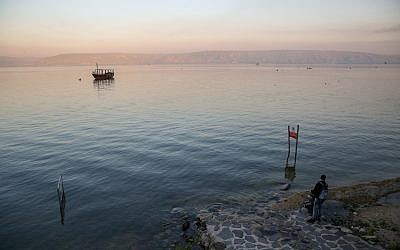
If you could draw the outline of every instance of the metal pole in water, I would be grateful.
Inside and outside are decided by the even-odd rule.
[[[288,161],[290,156],[290,126],[288,126],[288,153],[286,161],[286,165],[288,165]]]
[[[295,157],[295,161],[294,165],[296,165],[297,155],[298,140],[299,136],[299,125],[297,125],[297,131],[296,142]]]
[[[57,187],[58,198],[59,200],[59,204],[61,219],[61,223],[63,226],[64,222],[65,211],[66,199],[64,189],[63,180],[62,176],[60,176],[59,179]]]

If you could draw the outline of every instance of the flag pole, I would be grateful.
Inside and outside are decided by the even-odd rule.
[[[286,161],[286,165],[288,165],[288,162],[290,154],[290,126],[288,126],[288,153]]]
[[[299,125],[297,125],[297,132],[296,141],[295,156],[295,160],[294,165],[296,165],[297,155],[298,140],[299,136]]]

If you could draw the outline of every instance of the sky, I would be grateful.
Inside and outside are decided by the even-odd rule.
[[[145,0],[141,1],[115,0],[71,0],[67,1],[55,0],[0,0],[0,56],[35,57],[49,56],[65,53],[91,53],[118,52],[141,53],[171,53],[210,50],[275,50],[298,49],[338,50],[360,51],[382,54],[400,54],[400,0],[241,0]]]

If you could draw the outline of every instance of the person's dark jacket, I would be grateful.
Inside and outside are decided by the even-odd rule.
[[[314,197],[319,198],[321,192],[323,188],[328,189],[328,186],[325,181],[321,180],[318,182],[317,182],[314,188],[311,192],[314,196]]]

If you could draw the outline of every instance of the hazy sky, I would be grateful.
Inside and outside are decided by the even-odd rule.
[[[283,0],[191,0],[153,0],[133,1],[115,0],[111,1],[101,0],[71,0],[67,1],[45,0],[0,0],[0,55],[15,56],[47,56],[61,53],[84,52],[182,52],[204,50],[261,50],[284,49],[322,49],[364,51],[385,54],[400,54],[400,0]]]

